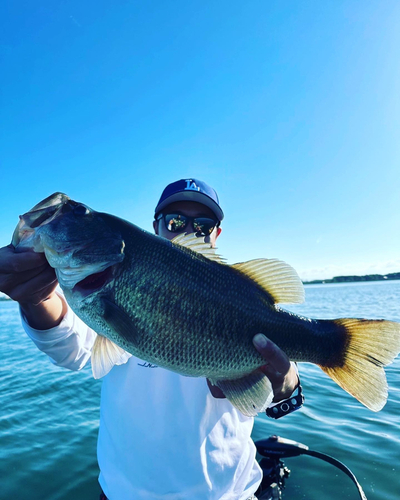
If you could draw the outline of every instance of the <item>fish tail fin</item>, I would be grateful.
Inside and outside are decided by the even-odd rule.
[[[391,363],[400,352],[400,323],[382,320],[338,319],[332,322],[346,332],[345,351],[343,355],[341,366],[332,367],[318,365],[326,373],[341,387],[372,411],[380,411],[386,403],[388,394],[387,381],[383,367]]]

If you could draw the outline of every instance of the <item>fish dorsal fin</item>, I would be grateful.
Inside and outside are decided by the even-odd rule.
[[[101,378],[107,374],[112,369],[114,365],[118,365],[125,364],[131,356],[131,355],[108,339],[101,335],[97,335],[92,351],[91,357],[92,371],[94,378],[97,379]]]
[[[275,303],[303,303],[305,299],[304,287],[296,271],[290,266],[284,262],[276,259],[257,259],[246,262],[235,264],[231,266],[253,280],[266,291],[272,298]]]
[[[203,238],[198,237],[193,233],[187,234],[186,232],[175,237],[171,242],[175,245],[179,245],[189,249],[198,253],[211,260],[222,264],[226,263],[225,259],[216,253],[216,249],[211,247],[209,243],[205,243]]]

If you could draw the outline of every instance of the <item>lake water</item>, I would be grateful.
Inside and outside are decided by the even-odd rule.
[[[97,482],[96,442],[98,426],[100,389],[101,382],[93,379],[89,367],[79,373],[71,372],[55,367],[40,353],[23,332],[16,303],[5,301],[0,304],[0,500],[97,500],[100,491]],[[306,444],[310,449],[326,453],[345,463],[353,472],[361,484],[369,500],[398,500],[400,496],[399,462],[400,458],[400,359],[386,369],[389,387],[389,401],[381,412],[373,413],[365,408],[331,381],[318,367],[302,363],[299,368],[306,401],[304,408],[278,421],[273,421],[262,416],[256,418],[253,436],[255,440],[275,434]],[[293,311],[314,318],[353,317],[382,318],[400,322],[400,281],[306,286],[306,304],[289,308]],[[353,499],[359,498],[354,485],[341,471],[312,457],[299,457],[285,460],[286,465],[292,470],[284,496],[285,500],[306,499],[312,500]]]

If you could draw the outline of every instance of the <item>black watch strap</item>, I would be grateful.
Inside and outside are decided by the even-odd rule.
[[[300,383],[299,383],[298,387],[290,398],[281,401],[273,406],[266,409],[266,415],[271,418],[278,419],[301,408],[305,400]]]

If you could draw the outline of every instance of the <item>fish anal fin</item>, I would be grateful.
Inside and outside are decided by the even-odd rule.
[[[131,356],[131,355],[104,336],[98,335],[93,346],[91,356],[92,372],[95,379],[99,379],[108,374],[114,365],[120,365],[126,363]]]
[[[221,389],[226,397],[232,404],[236,408],[243,414],[250,417],[266,409],[272,401],[274,395],[270,381],[259,369],[243,377],[232,380],[220,380],[210,381],[215,385]]]
[[[296,271],[290,266],[284,262],[276,259],[256,259],[249,261],[235,264],[231,266],[238,271],[244,274],[255,282],[269,294],[274,303],[292,303],[294,304],[303,303],[305,299],[304,287]]]
[[[222,264],[226,263],[225,259],[216,253],[216,249],[210,246],[210,244],[204,242],[204,238],[198,237],[193,233],[184,233],[178,235],[171,241],[173,245],[182,246],[198,253],[212,261],[214,261]]]

